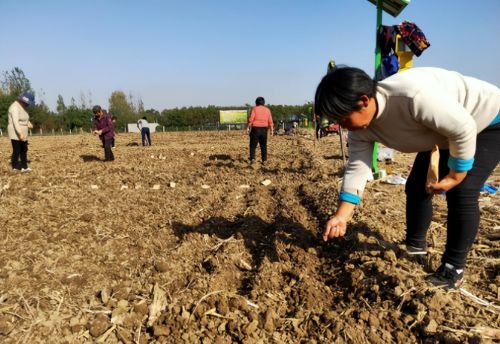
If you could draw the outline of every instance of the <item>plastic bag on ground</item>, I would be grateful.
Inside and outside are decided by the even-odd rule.
[[[394,185],[402,185],[406,184],[406,178],[403,177],[398,175],[390,175],[383,181],[386,183]]]

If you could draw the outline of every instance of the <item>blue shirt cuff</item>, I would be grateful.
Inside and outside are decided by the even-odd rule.
[[[467,160],[455,158],[451,156],[450,156],[448,160],[448,167],[453,170],[457,172],[465,172],[471,170],[473,166],[474,160],[474,158]]]
[[[345,192],[341,191],[343,192],[340,192],[339,198],[341,201],[345,201],[356,205],[360,203],[361,199],[359,196],[351,193]]]
[[[492,126],[500,123],[500,111],[490,124],[490,126]]]

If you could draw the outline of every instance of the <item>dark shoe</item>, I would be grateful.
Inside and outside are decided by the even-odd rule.
[[[415,246],[405,245],[405,247],[403,251],[403,257],[411,261],[413,261],[425,267],[428,265],[428,261],[427,248],[425,247],[420,248]]]
[[[445,290],[454,289],[459,289],[463,281],[463,269],[455,269],[453,265],[446,263],[440,266],[434,273],[427,278],[427,281],[431,283],[436,286],[441,287]]]
[[[408,245],[406,245],[406,251],[407,255],[412,256],[418,256],[427,255],[427,248],[425,247],[421,248]]]

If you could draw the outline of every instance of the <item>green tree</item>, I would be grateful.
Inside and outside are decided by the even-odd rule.
[[[137,112],[140,113],[145,112],[144,104],[141,98],[139,98],[137,106]]]
[[[129,91],[128,99],[128,103],[131,110],[131,113],[135,113],[138,112],[135,107],[133,94],[130,92]]]
[[[144,116],[148,118],[148,121],[153,122],[158,122],[161,115],[160,116],[160,112],[154,109],[149,109],[138,113],[138,117],[140,118],[144,117]]]
[[[63,97],[59,94],[58,96],[56,109],[58,114],[58,115],[63,116],[66,111],[66,105],[65,105]]]
[[[117,117],[117,122],[115,126],[116,130],[123,130],[126,126],[127,123],[132,123],[137,121],[137,115],[133,109],[133,106],[129,102],[124,92],[120,91],[114,91],[111,95],[109,99],[109,114]]]
[[[80,104],[81,104],[80,108],[83,109],[88,108],[90,106],[87,102],[87,99],[85,94],[82,90],[80,93]]]
[[[49,109],[47,105],[42,101],[31,108],[31,105],[27,110],[30,116],[30,120],[33,124],[35,130],[40,129],[47,131],[53,129],[58,129],[56,126],[54,115]]]
[[[30,82],[21,69],[17,67],[8,72],[6,71],[2,72],[0,79],[0,128],[6,129],[8,121],[8,109],[10,106],[22,92],[27,91],[32,91]]]
[[[1,93],[3,94],[0,94],[0,127],[4,130],[6,130],[8,122],[8,110],[11,104],[15,101],[17,97],[13,95],[5,94]]]
[[[81,128],[88,130],[91,126],[93,117],[92,113],[90,109],[84,109],[71,105],[66,111],[64,117],[65,130],[69,129],[73,130]]]
[[[17,96],[23,92],[28,91],[32,91],[31,84],[29,80],[25,75],[23,71],[18,67],[14,67],[10,72],[4,71],[1,83],[4,93],[11,95]]]
[[[133,108],[127,100],[126,95],[121,91],[114,91],[109,99],[109,112],[118,117],[121,117],[133,115]]]
[[[184,127],[193,126],[198,127],[206,125],[214,125],[219,119],[219,110],[225,109],[223,108],[210,105],[207,107],[188,107],[170,109],[166,109],[162,111],[158,120],[158,123],[167,127]],[[236,109],[239,107],[232,107],[226,109]]]

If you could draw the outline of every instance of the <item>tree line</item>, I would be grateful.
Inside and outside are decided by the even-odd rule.
[[[124,131],[128,123],[135,123],[139,118],[146,117],[151,122],[155,122],[167,128],[207,127],[216,125],[219,120],[219,110],[250,110],[251,105],[247,104],[240,106],[224,107],[212,105],[204,107],[186,107],[167,109],[160,111],[153,109],[145,109],[141,99],[135,101],[131,95],[127,96],[123,91],[114,91],[109,98],[109,106],[107,110],[110,115],[117,117],[116,130]],[[82,130],[87,131],[91,129],[93,116],[92,109],[92,97],[90,93],[86,95],[81,94],[79,105],[73,97],[67,105],[62,95],[58,95],[55,112],[51,111],[45,102],[37,100],[35,106],[28,109],[35,131],[49,132],[53,130],[73,131]],[[18,66],[9,71],[3,71],[0,77],[0,129],[6,130],[8,121],[7,113],[9,107],[22,92],[29,91],[35,93],[28,78]],[[293,116],[300,116],[311,119],[312,103],[306,103],[302,105],[268,105],[272,112],[275,121],[282,120],[287,121]]]

